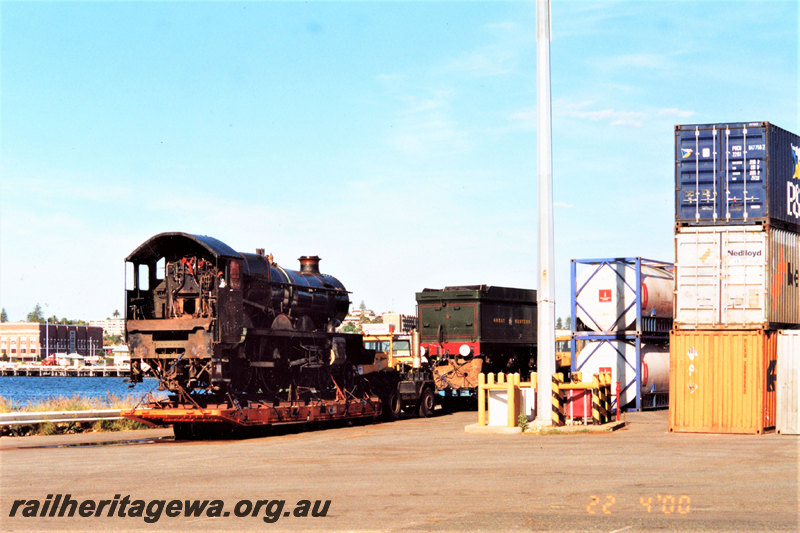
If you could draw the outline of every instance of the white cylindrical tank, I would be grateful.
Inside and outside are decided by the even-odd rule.
[[[631,329],[635,324],[638,309],[633,304],[636,298],[636,265],[624,262],[615,262],[584,268],[576,274],[576,291],[580,290],[576,297],[576,315],[591,331],[606,332]],[[667,268],[641,265],[641,305],[642,316],[650,316],[671,318],[673,311],[673,301],[674,279],[673,272]]]
[[[577,354],[575,371],[581,371],[583,381],[591,381],[593,374],[610,368],[612,376],[612,394],[616,394],[616,383],[619,381],[622,391],[619,404],[623,406],[636,401],[636,388],[635,384],[636,372],[636,350],[634,344],[613,340],[607,341],[588,341],[582,350]],[[641,384],[643,393],[669,393],[669,347],[662,344],[641,344]]]

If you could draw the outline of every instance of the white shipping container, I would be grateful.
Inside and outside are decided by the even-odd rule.
[[[714,226],[679,228],[675,238],[676,266],[675,327],[679,329],[702,329],[733,328],[741,329],[791,327],[800,323],[800,234],[774,228],[766,229],[761,226]]]
[[[778,335],[777,353],[776,392],[777,396],[776,417],[776,429],[777,433],[796,435],[800,434],[800,330],[781,330]]]

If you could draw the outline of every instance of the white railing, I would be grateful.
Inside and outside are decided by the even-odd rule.
[[[120,413],[120,409],[108,409],[104,410],[66,411],[30,412],[18,412],[4,413],[0,414],[0,426],[6,426],[36,424],[49,422],[53,423],[70,422],[84,422],[102,420],[112,420],[121,419]]]

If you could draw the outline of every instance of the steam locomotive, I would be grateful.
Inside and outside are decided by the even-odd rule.
[[[354,397],[368,394],[368,386],[355,370],[356,366],[373,363],[374,352],[364,348],[360,335],[336,333],[335,329],[346,315],[350,304],[347,290],[335,277],[319,272],[319,256],[300,257],[300,271],[282,268],[260,249],[253,253],[239,253],[215,238],[178,232],[157,234],[142,244],[126,258],[126,334],[131,353],[131,381],[140,382],[148,369],[158,378],[161,388],[169,391],[176,403],[200,406],[226,404],[239,406],[254,402],[305,402],[342,396],[344,390]]]

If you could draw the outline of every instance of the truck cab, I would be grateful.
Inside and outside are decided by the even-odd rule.
[[[427,417],[431,415],[436,405],[436,386],[431,368],[424,360],[419,351],[419,337],[417,333],[397,333],[387,327],[386,331],[371,329],[363,335],[364,348],[375,351],[375,358],[373,364],[358,366],[359,373],[363,375],[380,390],[383,390],[384,414],[386,419],[397,419],[401,412]]]

